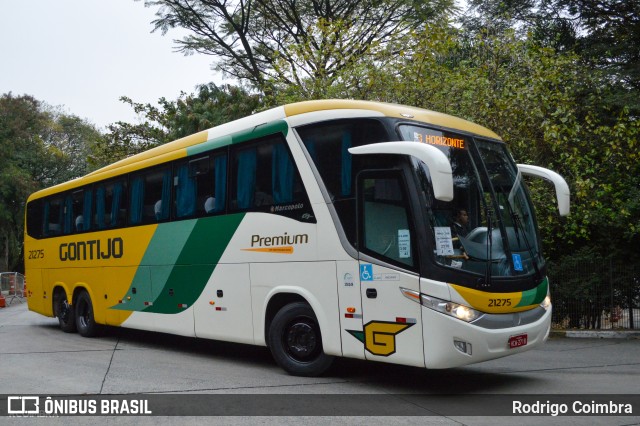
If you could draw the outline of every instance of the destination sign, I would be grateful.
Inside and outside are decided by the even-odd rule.
[[[466,147],[465,141],[466,140],[452,137],[448,137],[441,135],[436,135],[418,132],[414,130],[413,135],[413,140],[416,142],[424,143],[432,145],[437,145],[450,147],[458,149],[465,149]]]

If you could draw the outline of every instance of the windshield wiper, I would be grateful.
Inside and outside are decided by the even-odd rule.
[[[534,255],[532,245],[529,243],[526,230],[518,214],[511,205],[514,203],[519,189],[522,190],[522,173],[518,170],[515,181],[509,193],[507,203],[512,221],[513,222],[515,235],[517,240],[518,248],[520,248],[520,230],[522,230],[522,234],[527,252],[529,253],[535,271],[534,280],[539,281],[540,277],[540,273],[537,261]],[[512,258],[512,262],[515,271],[515,264]]]
[[[492,253],[493,237],[492,239],[493,229],[492,218],[493,214],[492,210],[487,208],[487,249],[485,277],[485,282],[488,287],[492,284]]]

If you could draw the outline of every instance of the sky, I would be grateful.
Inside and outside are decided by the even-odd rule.
[[[15,96],[26,94],[53,106],[61,106],[64,112],[78,116],[104,130],[108,124],[118,121],[135,122],[139,120],[132,108],[118,100],[122,96],[127,96],[135,102],[155,104],[160,97],[176,100],[181,91],[193,93],[197,85],[213,81],[217,83],[232,83],[211,70],[212,57],[205,55],[186,56],[175,51],[174,41],[187,33],[174,30],[163,36],[160,31],[151,33],[156,9],[144,8],[144,1],[124,0],[0,0],[0,94],[11,92]]]

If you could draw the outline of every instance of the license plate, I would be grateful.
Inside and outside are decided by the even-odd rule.
[[[508,341],[509,347],[511,349],[527,345],[528,339],[528,335],[526,334],[520,334],[522,335],[511,336]]]

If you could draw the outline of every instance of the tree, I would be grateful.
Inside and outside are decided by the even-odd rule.
[[[270,97],[276,89],[295,85],[308,97],[316,97],[335,82],[341,71],[372,55],[402,33],[422,26],[424,21],[442,16],[443,12],[453,10],[453,0],[418,1],[414,0],[242,0],[145,0],[146,7],[158,7],[154,28],[165,33],[171,28],[181,27],[192,33],[178,41],[179,51],[189,54],[196,53],[211,55],[217,59],[216,68],[233,77],[249,82],[253,87]]]
[[[9,93],[0,96],[0,237],[3,249],[4,270],[11,269],[17,264],[21,246],[25,202],[29,194],[44,187],[53,185],[86,174],[86,152],[101,137],[95,127],[72,115],[65,114],[27,95],[17,97]]]
[[[464,20],[466,28],[472,32],[478,32],[489,28],[499,32],[509,28],[518,28],[522,34],[529,33],[534,40],[541,44],[562,52],[572,51],[577,54],[588,68],[599,71],[601,77],[600,86],[608,88],[599,92],[600,99],[605,108],[614,109],[618,113],[626,107],[633,116],[640,116],[640,46],[640,2],[634,1],[606,0],[513,0],[509,1],[495,0],[470,0],[471,12],[469,17]]]
[[[399,55],[390,51],[386,60],[375,63],[364,63],[352,73],[355,77],[345,93],[358,98],[389,101],[423,107],[463,117],[491,128],[503,137],[519,162],[541,165],[557,171],[568,179],[572,192],[572,215],[566,219],[558,219],[552,187],[542,181],[530,181],[547,254],[556,259],[585,245],[610,249],[621,244],[639,253],[640,215],[638,192],[640,185],[640,156],[639,141],[640,121],[623,109],[613,116],[602,114],[603,108],[598,95],[601,81],[598,74],[584,64],[576,54],[541,46],[533,39],[521,39],[513,29],[500,34],[481,32],[470,38],[464,31],[453,28],[428,28],[411,36],[409,40],[400,42],[406,49]]]
[[[159,99],[158,106],[137,103],[126,97],[120,99],[128,104],[142,117],[142,121],[136,124],[119,122],[107,126],[109,131],[98,145],[93,149],[90,159],[92,167],[97,168],[111,163],[117,160],[224,123],[247,116],[256,111],[262,102],[258,95],[253,95],[238,86],[225,85],[219,87],[212,83],[197,86],[197,92],[189,95],[183,92],[176,101],[170,101],[163,97]]]

